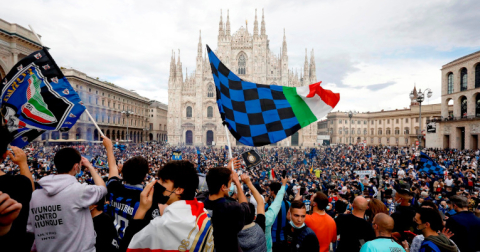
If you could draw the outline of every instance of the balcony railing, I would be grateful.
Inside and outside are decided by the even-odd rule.
[[[457,117],[452,116],[437,118],[430,119],[426,120],[426,122],[427,124],[431,122],[441,122],[456,121],[473,120],[478,119],[480,118],[480,114],[478,115],[472,115]]]

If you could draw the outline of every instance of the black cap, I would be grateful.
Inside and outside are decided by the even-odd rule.
[[[400,183],[397,192],[404,195],[405,194],[412,195],[412,192],[410,190],[410,185],[407,183]]]

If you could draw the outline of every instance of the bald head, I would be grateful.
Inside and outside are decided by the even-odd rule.
[[[394,222],[393,218],[388,215],[384,213],[379,213],[374,217],[373,221],[378,227],[378,232],[381,233],[386,234],[386,233],[390,234],[393,230],[394,226]]]
[[[368,202],[365,198],[361,196],[357,196],[354,200],[353,202],[353,206],[354,210],[356,210],[361,212],[365,212],[368,208]]]

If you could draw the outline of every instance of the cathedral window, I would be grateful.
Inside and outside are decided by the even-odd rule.
[[[212,118],[213,116],[213,107],[212,106],[208,106],[207,109],[207,116],[208,118]]]
[[[214,96],[214,88],[212,84],[211,83],[208,87],[207,97],[209,98],[213,98]]]
[[[186,116],[187,118],[191,118],[192,116],[192,107],[188,106],[186,109]]]
[[[238,74],[242,75],[246,74],[246,60],[244,54],[242,54],[239,56],[238,63]]]

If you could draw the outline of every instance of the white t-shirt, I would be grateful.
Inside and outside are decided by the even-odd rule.
[[[452,186],[453,182],[453,178],[451,179],[447,179],[449,178],[445,179],[445,184],[448,186]]]

